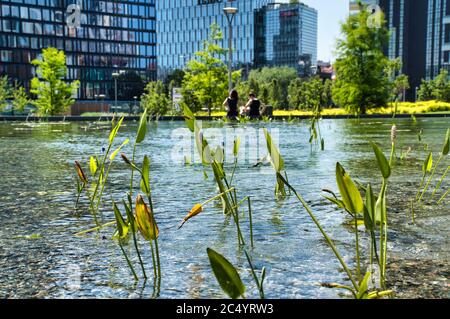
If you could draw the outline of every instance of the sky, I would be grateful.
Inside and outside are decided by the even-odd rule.
[[[335,47],[336,39],[340,37],[340,23],[346,19],[349,13],[349,0],[302,0],[302,2],[318,10],[318,59],[325,61],[334,61],[334,56],[333,52]]]

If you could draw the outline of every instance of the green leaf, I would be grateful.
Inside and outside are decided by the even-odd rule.
[[[138,131],[136,139],[136,144],[137,144],[141,143],[144,139],[146,135],[147,127],[147,111],[146,109],[142,115],[141,116]]]
[[[368,293],[368,282],[371,276],[371,272],[369,270],[365,275],[359,286],[359,290],[357,295],[357,299],[367,299]]]
[[[185,121],[187,126],[191,132],[194,132],[195,115],[187,105],[184,105],[184,115]]]
[[[391,169],[388,161],[385,156],[381,150],[375,143],[371,142],[372,147],[376,156],[379,168],[384,179],[386,179],[390,177],[391,173]]]
[[[245,291],[245,287],[237,271],[233,265],[224,257],[215,251],[207,247],[207,252],[212,270],[222,289],[230,298],[235,299],[243,295]]]
[[[109,143],[112,144],[115,138],[122,123],[124,119],[124,117],[122,117],[117,124],[112,130],[109,136]]]
[[[266,140],[267,148],[270,155],[270,161],[276,172],[280,172],[283,170],[284,166],[284,161],[277,147],[273,142],[271,136],[267,130],[268,129],[264,128],[264,132]]]
[[[386,203],[385,193],[381,193],[377,200],[376,204],[375,205],[375,221],[381,223],[383,217],[383,223],[387,222],[386,221],[387,214]]]
[[[367,230],[374,230],[375,222],[374,223],[375,215],[375,198],[371,185],[369,184],[366,189],[365,205],[364,212],[364,223]]]
[[[219,164],[223,164],[224,162],[224,149],[222,147],[218,146],[217,145],[216,151],[214,153],[214,161]]]
[[[114,159],[123,147],[129,143],[129,139],[126,139],[121,145],[120,147],[113,152],[110,156],[110,161],[113,161]]]
[[[142,172],[143,178],[141,178],[140,187],[143,192],[148,195],[150,192],[150,182],[149,184],[150,179],[149,174],[150,176],[150,161],[147,155],[146,157],[145,155],[142,168]]]
[[[119,238],[123,238],[127,235],[128,231],[128,226],[125,222],[120,211],[117,206],[115,202],[113,202],[113,208],[116,221],[117,229]]]
[[[347,211],[356,216],[356,214],[363,212],[364,204],[360,193],[358,189],[354,183],[339,162],[336,165],[336,181],[344,204]]]
[[[136,231],[136,225],[135,218],[132,212],[131,208],[128,203],[124,200],[123,199],[123,204],[125,208],[126,211],[127,221],[128,222],[130,226],[133,231]]]
[[[425,161],[422,167],[422,171],[424,174],[431,171],[433,166],[433,157],[431,152],[430,152]]]
[[[233,151],[234,157],[237,157],[239,152],[240,144],[241,142],[240,137],[236,137],[236,139],[234,141]]]
[[[91,156],[90,159],[90,171],[93,176],[96,174],[98,167],[97,159],[96,158]]]
[[[447,130],[447,131],[445,140],[442,152],[443,155],[448,155],[450,150],[450,129]]]

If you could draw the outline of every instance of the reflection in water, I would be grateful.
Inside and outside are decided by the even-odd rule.
[[[90,155],[100,155],[109,135],[110,123],[0,123],[0,160],[2,179],[0,195],[0,265],[2,272],[0,279],[0,297],[90,297],[149,298],[153,293],[151,283],[135,283],[112,237],[113,228],[105,228],[99,233],[76,238],[73,234],[93,226],[92,216],[86,211],[74,212],[75,192],[73,162],[78,159],[86,169]],[[137,159],[149,154],[151,161],[151,179],[156,217],[161,230],[160,237],[162,276],[161,298],[215,298],[223,295],[209,267],[205,247],[213,247],[238,267],[243,280],[249,284],[248,297],[258,297],[256,289],[250,289],[252,280],[242,251],[236,246],[236,232],[233,222],[223,216],[220,202],[210,207],[178,231],[175,227],[193,205],[215,194],[216,188],[212,175],[205,181],[200,165],[187,166],[171,161],[171,151],[179,141],[171,138],[173,131],[185,127],[183,122],[163,122],[150,125],[146,140],[138,149]],[[426,156],[425,144],[431,150],[439,151],[449,121],[444,118],[432,119],[418,118],[416,122],[409,119],[396,120],[399,138],[398,158],[402,149],[412,148],[406,158],[396,163],[390,183],[388,194],[389,213],[391,221],[390,244],[393,284],[401,296],[446,296],[448,292],[448,274],[441,269],[449,269],[449,201],[438,207],[427,204],[417,212],[417,225],[410,224],[409,199],[413,197],[420,179],[420,164]],[[344,278],[328,247],[304,211],[292,197],[275,202],[273,197],[274,175],[270,167],[252,168],[253,162],[239,162],[236,174],[238,196],[251,196],[254,219],[255,248],[251,251],[256,268],[268,267],[266,294],[268,298],[296,298],[337,297],[337,291],[321,288],[319,282],[342,282]],[[339,247],[346,261],[353,262],[352,233],[343,226],[346,217],[321,197],[321,190],[325,188],[336,191],[334,172],[336,162],[340,161],[353,177],[362,183],[372,182],[377,188],[380,177],[368,140],[374,140],[388,153],[392,119],[384,120],[324,120],[321,124],[326,149],[322,152],[309,146],[309,127],[306,121],[294,123],[264,123],[240,125],[210,122],[203,123],[205,127],[257,130],[263,127],[279,129],[281,153],[284,157],[290,181],[304,196]],[[118,160],[113,167],[106,192],[119,200],[128,187],[128,168]],[[137,123],[126,123],[119,134],[119,142],[126,138],[134,139]],[[109,194],[102,208],[103,221],[113,220]],[[420,292],[414,290],[414,282],[427,282],[426,289]],[[142,257],[150,266],[151,254],[145,249]],[[246,215],[243,219],[242,232],[249,233]],[[256,145],[249,145],[247,152],[257,152]],[[449,187],[448,178],[441,187],[441,192]],[[82,207],[88,206],[87,198],[81,198]],[[128,145],[123,151],[130,154],[132,146]],[[445,158],[442,167],[448,167],[449,158]],[[408,269],[416,269],[410,279]],[[423,130],[421,141],[417,136]]]

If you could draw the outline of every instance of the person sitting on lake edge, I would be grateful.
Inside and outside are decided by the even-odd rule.
[[[249,94],[249,100],[245,106],[248,116],[252,119],[260,119],[262,114],[264,114],[265,109],[266,107],[261,101],[257,99],[255,94],[253,92]]]
[[[224,101],[223,106],[226,108],[227,112],[227,118],[234,118],[234,119],[238,117],[238,104],[239,98],[238,93],[236,90],[232,90],[230,93],[229,97]]]

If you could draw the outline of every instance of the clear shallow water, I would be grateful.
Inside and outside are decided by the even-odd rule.
[[[74,160],[80,160],[86,171],[89,155],[101,155],[101,148],[106,146],[110,125],[106,123],[0,123],[0,165],[2,176],[0,191],[0,254],[0,297],[19,298],[28,297],[51,298],[63,297],[76,298],[149,298],[152,293],[151,284],[146,285],[141,281],[135,284],[117,245],[111,238],[112,227],[84,237],[74,237],[75,233],[95,226],[92,217],[86,210],[75,212]],[[238,266],[250,297],[258,297],[244,255],[237,247],[234,223],[223,216],[220,206],[211,205],[200,215],[190,221],[179,231],[176,227],[192,206],[216,194],[216,187],[212,176],[205,180],[202,167],[197,165],[186,166],[172,159],[181,141],[175,137],[186,126],[181,122],[151,123],[145,142],[137,148],[137,160],[148,154],[151,159],[151,179],[155,211],[160,230],[160,249],[163,274],[161,292],[162,298],[217,298],[223,295],[210,269],[206,253],[207,246],[216,249]],[[320,287],[319,282],[343,282],[344,275],[338,272],[339,265],[307,214],[292,197],[277,203],[273,195],[275,179],[270,167],[253,168],[257,143],[247,144],[247,161],[240,162],[235,177],[239,197],[252,196],[253,201],[255,248],[252,252],[255,265],[260,270],[264,265],[268,270],[265,288],[267,298],[338,298],[338,291]],[[405,161],[397,160],[388,192],[391,227],[389,247],[394,268],[391,272],[392,281],[400,296],[429,296],[415,288],[430,280],[430,296],[449,296],[448,284],[450,210],[448,199],[440,206],[427,205],[417,211],[417,226],[410,222],[409,199],[414,196],[421,177],[420,166],[427,153],[424,149],[425,144],[438,155],[445,132],[450,125],[448,119],[418,119],[416,123],[408,119],[397,120],[399,149],[412,149]],[[325,188],[336,190],[334,173],[336,161],[341,162],[353,178],[365,183],[372,182],[378,189],[380,177],[368,139],[379,143],[387,154],[390,147],[390,129],[392,120],[325,120],[321,122],[321,130],[325,140],[325,152],[309,146],[308,122],[234,125],[215,122],[206,124],[216,129],[216,135],[235,130],[239,134],[266,127],[279,132],[281,149],[290,181],[310,204],[323,225],[338,245],[344,258],[351,263],[353,256],[353,233],[343,225],[346,216],[323,199],[320,191]],[[102,215],[104,222],[112,220],[110,195],[119,202],[129,187],[129,171],[118,157],[109,178]],[[117,138],[117,145],[126,138],[134,140],[137,123],[125,123]],[[146,246],[143,258],[151,264],[149,250]],[[245,216],[242,227],[244,234],[249,234]],[[77,279],[78,270],[81,276],[79,287],[71,286]],[[132,151],[131,142],[123,151],[129,155]],[[441,164],[442,169],[450,164],[448,156]],[[423,141],[419,142],[417,134],[423,128]],[[40,234],[36,239],[23,238],[33,234]],[[449,189],[448,177],[441,189]],[[82,197],[81,203],[85,208],[88,202]],[[265,155],[265,151],[260,151],[257,157]]]

